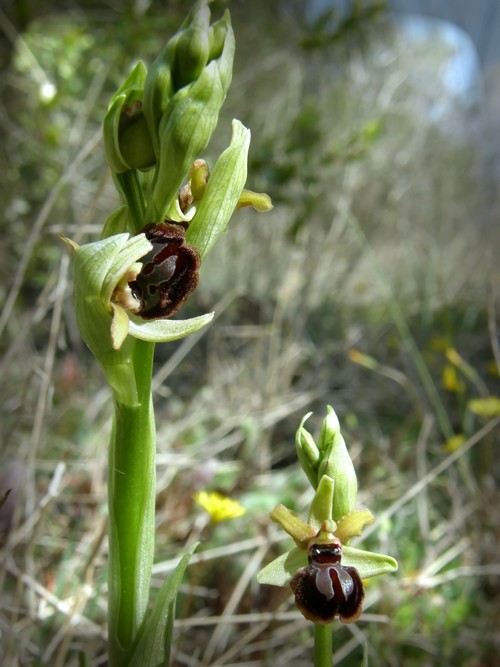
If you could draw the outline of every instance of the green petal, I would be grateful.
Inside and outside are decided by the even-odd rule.
[[[347,546],[343,546],[342,553],[342,565],[351,566],[356,568],[361,578],[364,579],[376,576],[395,572],[398,568],[398,564],[396,560],[390,556],[362,550]]]
[[[300,549],[296,547],[285,553],[274,560],[257,573],[257,581],[261,584],[265,584],[286,587],[298,569],[307,565],[308,561],[307,551]]]
[[[179,339],[188,335],[196,332],[213,320],[214,313],[207,314],[185,320],[174,320],[162,319],[151,321],[144,321],[130,315],[129,330],[130,335],[141,340],[152,342],[167,342]]]

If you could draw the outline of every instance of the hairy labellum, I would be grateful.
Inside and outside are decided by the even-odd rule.
[[[308,560],[310,565],[299,569],[291,580],[290,585],[295,596],[296,605],[305,618],[315,623],[325,625],[331,623],[337,614],[342,622],[353,622],[361,615],[364,592],[363,583],[355,567],[341,565],[342,548],[340,542],[334,542],[329,544],[313,544],[309,546]]]
[[[152,319],[165,318],[174,314],[183,304],[196,287],[199,279],[200,256],[195,247],[185,243],[185,229],[177,223],[161,223],[148,225],[141,229],[139,233],[143,233],[153,246],[152,250],[139,260],[143,265],[141,271],[129,285],[133,295],[139,302],[141,307],[135,313],[144,319]]]

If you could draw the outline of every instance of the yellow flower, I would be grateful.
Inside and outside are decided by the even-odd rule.
[[[242,516],[246,513],[245,508],[238,502],[218,492],[212,492],[200,491],[194,495],[194,499],[201,507],[207,511],[213,523],[217,523]]]
[[[464,434],[458,434],[448,438],[444,445],[445,450],[449,452],[453,452],[457,450],[465,443],[466,439]]]
[[[500,398],[495,396],[489,396],[483,398],[473,399],[468,402],[467,407],[476,415],[487,418],[491,418],[500,415]]]
[[[459,380],[457,372],[455,367],[448,364],[444,366],[442,376],[442,385],[445,390],[450,392],[457,393],[463,392],[465,388],[465,385],[463,381]]]

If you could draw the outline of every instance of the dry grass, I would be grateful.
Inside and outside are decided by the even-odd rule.
[[[487,374],[498,348],[498,277],[494,274],[499,235],[485,215],[484,192],[471,144],[459,145],[411,112],[419,91],[404,86],[411,74],[397,76],[417,55],[395,40],[385,47],[374,38],[371,49],[343,61],[343,76],[333,73],[328,55],[311,57],[262,30],[262,52],[240,63],[227,115],[237,115],[253,129],[251,187],[267,189],[278,204],[266,218],[242,211],[204,266],[200,288],[187,309],[194,314],[214,308],[218,317],[208,331],[158,350],[155,372],[155,400],[158,417],[157,559],[153,583],[159,586],[185,546],[201,539],[179,599],[173,665],[223,666],[311,665],[312,634],[285,591],[257,587],[255,572],[286,546],[265,515],[278,502],[305,509],[310,494],[296,467],[293,438],[301,416],[312,409],[318,421],[327,402],[336,406],[359,471],[362,502],[372,507],[380,519],[366,540],[371,548],[396,555],[402,565],[399,575],[369,584],[364,614],[358,625],[335,627],[336,664],[359,665],[363,646],[367,642],[372,665],[443,665],[446,656],[465,656],[462,664],[489,665],[499,648],[494,628],[498,622],[498,467],[493,450],[498,444],[499,418],[481,422],[465,410],[465,400],[476,393],[470,382],[464,395],[445,393],[439,385],[445,355],[431,346],[437,338],[458,349],[493,394],[499,391],[497,376]],[[106,664],[106,453],[111,401],[98,370],[78,338],[71,307],[71,266],[57,235],[61,231],[77,240],[93,237],[115,200],[102,159],[97,119],[88,113],[104,95],[106,72],[98,72],[75,116],[69,149],[53,167],[59,177],[29,204],[33,213],[24,216],[11,204],[3,222],[16,230],[3,240],[2,379],[2,486],[13,487],[3,515],[0,569],[0,664],[77,665],[83,653],[94,666]],[[219,488],[240,499],[248,511],[242,519],[212,527],[192,499],[193,492],[206,486]],[[384,132],[354,161],[334,147],[374,117],[383,123]],[[319,113],[313,125],[321,140],[291,149],[289,140],[301,111],[313,99]],[[449,454],[443,447],[446,427],[466,433],[465,445]],[[353,348],[377,360],[373,373],[349,360]],[[289,162],[298,169],[294,177],[278,183],[272,177]],[[43,165],[43,140],[37,137],[28,161]],[[14,200],[27,198],[17,180]],[[28,131],[10,117],[18,135]],[[235,9],[236,30],[244,23]],[[240,107],[249,98],[253,108]]]

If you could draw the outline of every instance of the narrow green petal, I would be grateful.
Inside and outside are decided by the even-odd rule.
[[[356,568],[361,578],[364,579],[384,574],[396,572],[398,568],[398,564],[396,560],[389,556],[372,552],[360,550],[352,547],[344,546],[342,550],[342,565],[351,566]]]
[[[162,319],[150,321],[143,321],[136,317],[130,315],[129,330],[130,335],[141,340],[152,342],[167,342],[179,339],[188,335],[196,332],[213,320],[214,313],[207,314],[185,320],[174,320]]]
[[[257,581],[261,584],[265,584],[279,586],[287,586],[298,569],[307,565],[308,561],[307,551],[296,547],[278,557],[262,569],[257,573]]]

